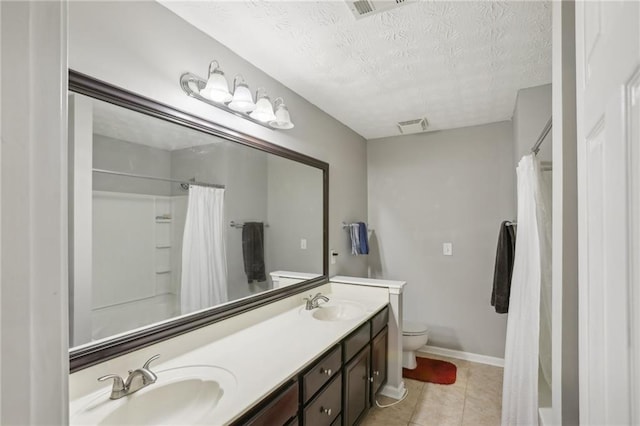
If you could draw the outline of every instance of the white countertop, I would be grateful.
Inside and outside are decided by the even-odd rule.
[[[152,370],[160,371],[171,368],[194,365],[213,365],[229,370],[236,378],[237,384],[236,388],[223,396],[215,410],[215,424],[227,424],[239,418],[253,406],[309,365],[321,354],[336,344],[388,303],[388,292],[377,288],[342,285],[333,285],[331,293],[325,294],[331,299],[330,303],[341,300],[355,301],[363,305],[366,311],[365,316],[353,320],[331,321],[322,321],[314,319],[308,311],[301,305],[210,343],[205,343],[200,347],[163,363],[153,364]],[[71,402],[70,412],[72,424],[74,413],[91,398],[95,399],[98,392],[106,392],[107,397],[110,385],[98,391]]]

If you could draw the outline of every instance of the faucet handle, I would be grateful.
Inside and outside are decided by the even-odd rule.
[[[124,390],[124,387],[125,388],[123,379],[119,376],[115,374],[109,374],[98,378],[97,380],[102,382],[107,380],[112,379],[114,380],[113,385],[113,390],[119,391],[120,390]]]
[[[160,358],[160,354],[157,354],[153,356],[144,363],[143,368],[148,370],[151,362],[152,362]]]
[[[110,379],[114,379],[110,398],[112,400],[120,398],[126,395],[127,390],[123,379],[119,376],[115,374],[109,374],[98,378],[97,380],[102,382]]]

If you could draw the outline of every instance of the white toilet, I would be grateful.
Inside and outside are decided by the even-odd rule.
[[[428,336],[429,330],[425,324],[403,321],[403,367],[409,369],[415,369],[417,365],[415,351],[419,349],[427,343],[429,335]]]

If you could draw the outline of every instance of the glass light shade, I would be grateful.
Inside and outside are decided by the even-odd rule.
[[[223,72],[217,69],[210,73],[209,78],[204,89],[200,90],[200,95],[217,103],[226,103],[232,100],[232,96],[228,88],[228,84]]]
[[[246,113],[252,111],[256,109],[256,105],[253,101],[252,95],[247,85],[243,83],[240,83],[236,85],[231,102],[229,103],[228,107],[236,111]]]
[[[264,122],[268,122],[272,121],[276,119],[270,99],[266,96],[262,96],[257,101],[255,110],[249,115],[253,118],[259,121]]]
[[[294,127],[294,125],[291,121],[289,112],[287,107],[282,103],[278,104],[276,99],[275,120],[270,121],[269,124],[272,127],[278,129],[290,129]]]

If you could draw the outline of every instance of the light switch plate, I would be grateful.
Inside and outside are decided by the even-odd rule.
[[[300,241],[300,249],[306,250],[307,248],[307,239],[303,238],[301,238]]]
[[[443,255],[448,256],[452,256],[453,252],[452,243],[450,242],[445,242],[447,243],[443,243]]]

